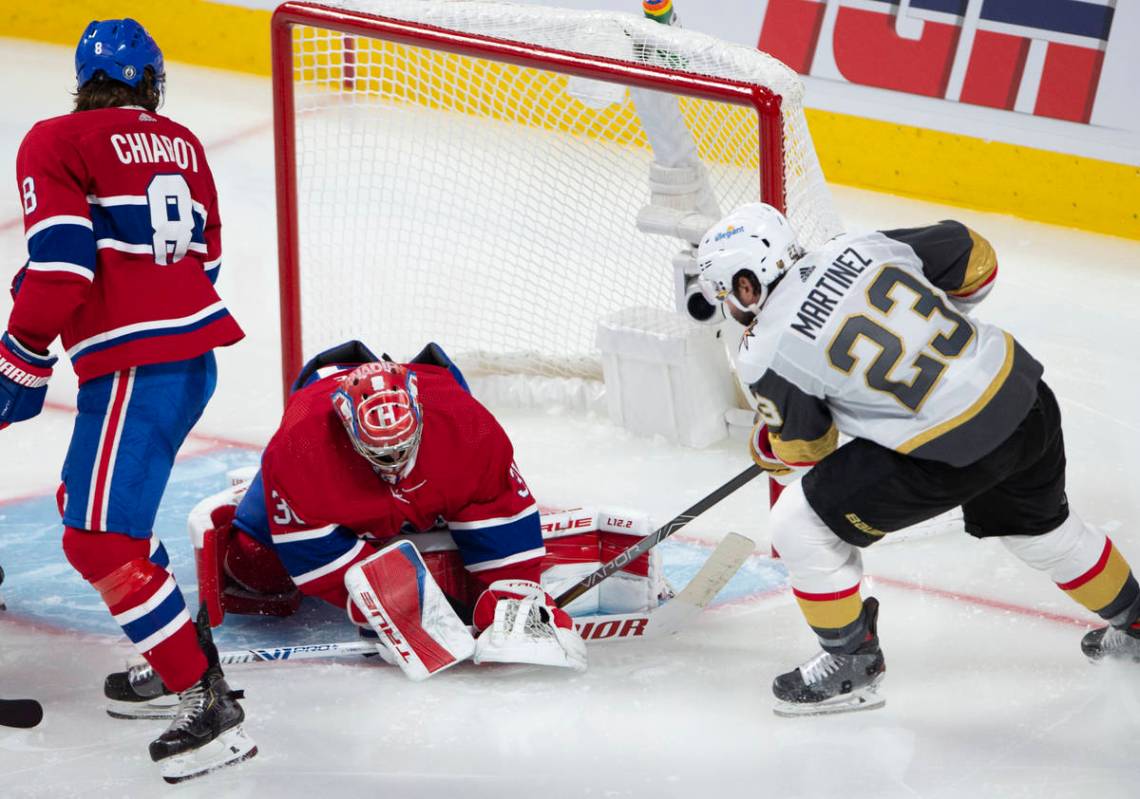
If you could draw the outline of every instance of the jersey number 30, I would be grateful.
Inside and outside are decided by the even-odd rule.
[[[952,329],[944,330],[945,324],[931,331],[931,337],[919,353],[903,366],[914,371],[910,381],[897,380],[890,377],[906,354],[903,340],[897,333],[865,314],[853,315],[846,320],[829,346],[827,353],[830,363],[848,375],[860,361],[853,351],[861,337],[878,347],[879,352],[865,369],[865,381],[870,388],[892,395],[904,407],[917,412],[949,365],[943,360],[959,356],[974,336],[974,328],[969,321],[946,305],[941,297],[921,280],[897,267],[887,266],[880,271],[867,290],[867,296],[871,306],[886,316],[898,301],[891,294],[900,285],[916,298],[908,310],[930,321],[936,311],[945,320],[953,324]]]

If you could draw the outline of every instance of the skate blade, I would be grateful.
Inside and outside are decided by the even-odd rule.
[[[163,778],[167,783],[174,784],[199,777],[209,773],[254,757],[257,753],[257,746],[244,732],[240,725],[225,732],[217,738],[197,749],[167,758],[160,762],[160,770]]]
[[[815,703],[793,703],[778,700],[773,709],[774,714],[784,718],[807,716],[828,715],[877,709],[883,707],[886,702],[885,697],[881,697],[873,690],[865,690],[842,695],[823,702]]]
[[[179,700],[176,694],[157,698],[146,702],[128,702],[108,699],[106,709],[107,713],[111,718],[129,720],[143,720],[150,719],[173,720]]]

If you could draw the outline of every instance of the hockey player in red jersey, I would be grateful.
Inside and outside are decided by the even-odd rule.
[[[787,219],[771,206],[750,203],[711,227],[699,246],[697,284],[708,303],[721,304],[747,327],[736,363],[759,408],[750,450],[757,463],[781,479],[807,472],[785,490],[770,515],[772,541],[788,568],[795,597],[824,651],[773,682],[778,714],[793,715],[868,709],[884,704],[876,690],[886,668],[877,633],[878,600],[860,598],[861,549],[900,529],[961,505],[967,532],[977,537],[997,537],[1020,560],[1048,574],[1058,587],[1110,625],[1089,632],[1080,643],[1087,657],[1140,660],[1140,588],[1126,560],[1108,537],[1070,511],[1065,492],[1065,455],[1059,406],[1042,377],[1043,368],[1008,332],[967,315],[992,289],[998,268],[993,248],[984,238],[958,222],[946,221],[926,227],[840,235],[815,252],[802,253]],[[853,437],[838,447],[838,433]]]
[[[248,538],[243,546],[259,543],[271,548],[300,592],[344,608],[355,623],[373,625],[389,645],[381,647],[389,657],[401,651],[350,577],[375,597],[385,618],[403,612],[393,595],[408,588],[399,579],[377,580],[375,574],[393,575],[392,562],[417,572],[422,603],[427,582],[433,584],[413,548],[378,550],[375,540],[447,526],[466,568],[486,589],[475,603],[472,622],[482,633],[476,645],[445,601],[415,611],[435,622],[446,616],[449,624],[425,632],[442,642],[447,666],[473,653],[476,661],[507,660],[585,668],[585,648],[568,615],[556,607],[538,584],[544,549],[537,506],[513,461],[512,443],[492,415],[471,396],[459,372],[435,344],[407,365],[377,359],[360,342],[350,342],[319,355],[305,367],[295,385],[280,426],[262,455],[261,470],[236,512],[235,526]],[[440,669],[428,666],[425,673],[407,659],[423,659],[407,629],[402,632],[411,650],[396,658],[411,676],[421,678]],[[504,613],[521,622],[517,630],[507,629]]]
[[[165,549],[152,535],[152,524],[178,448],[200,416],[216,385],[214,348],[235,343],[244,335],[213,289],[222,259],[217,195],[204,150],[191,131],[158,113],[165,78],[162,52],[138,22],[126,19],[91,22],[76,49],[77,92],[74,112],[37,123],[21,142],[16,166],[29,258],[12,283],[14,306],[0,342],[0,428],[38,415],[56,359],[48,350],[58,336],[79,379],[78,413],[62,476],[60,503],[64,526],[63,547],[69,562],[92,584],[138,650],[182,700],[174,724],[150,745],[150,754],[172,782],[254,755],[256,749],[241,731],[242,710],[225,684],[206,625],[195,625],[170,570]],[[110,695],[125,688],[110,678],[105,689]]]
[[[408,365],[379,359],[356,340],[319,354],[305,366],[295,382],[280,425],[261,457],[261,467],[238,506],[223,505],[214,510],[211,537],[222,542],[212,572],[224,572],[224,579],[248,589],[246,611],[282,616],[296,607],[289,600],[298,591],[344,609],[353,622],[378,634],[380,653],[415,679],[423,679],[473,655],[475,662],[522,662],[585,669],[586,649],[570,618],[541,588],[539,581],[544,549],[538,506],[514,463],[511,442],[494,417],[470,395],[461,374],[437,345],[430,345]],[[446,599],[415,548],[416,534],[446,527],[468,574],[483,588],[461,618]],[[115,713],[136,718],[161,706],[162,682],[154,678],[133,697],[122,697]],[[387,545],[379,543],[405,534],[410,539]],[[476,642],[467,629],[468,620],[480,634]]]

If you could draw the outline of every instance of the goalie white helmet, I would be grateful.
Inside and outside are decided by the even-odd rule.
[[[697,256],[697,286],[706,300],[713,304],[725,303],[732,316],[743,324],[750,324],[766,300],[770,288],[802,253],[796,241],[796,235],[785,216],[775,208],[763,203],[751,203],[740,206],[709,229],[699,245]]]

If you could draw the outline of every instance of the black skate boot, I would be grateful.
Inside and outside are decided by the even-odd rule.
[[[1133,626],[1125,629],[1106,627],[1090,631],[1082,638],[1081,647],[1084,654],[1093,662],[1105,660],[1126,660],[1130,659],[1134,662],[1140,662],[1140,630]]]
[[[885,673],[885,663],[877,635],[878,600],[869,597],[864,603],[870,637],[852,654],[832,654],[824,651],[794,670],[778,676],[773,682],[773,691],[778,701],[773,711],[780,716],[794,716],[838,713],[874,709],[885,705],[885,699],[877,695],[877,688]]]
[[[126,719],[173,719],[178,705],[178,697],[163,684],[163,680],[146,663],[129,667],[126,671],[109,674],[105,679],[104,692],[107,702],[106,712],[113,718]]]
[[[203,605],[197,620],[199,641],[207,658],[207,669],[198,683],[180,694],[173,722],[163,734],[149,744],[151,760],[159,763],[164,780],[169,783],[177,783],[253,757],[257,752],[257,746],[243,731],[244,712],[237,700],[242,698],[242,692],[231,690],[224,678],[210,631],[207,611]]]

